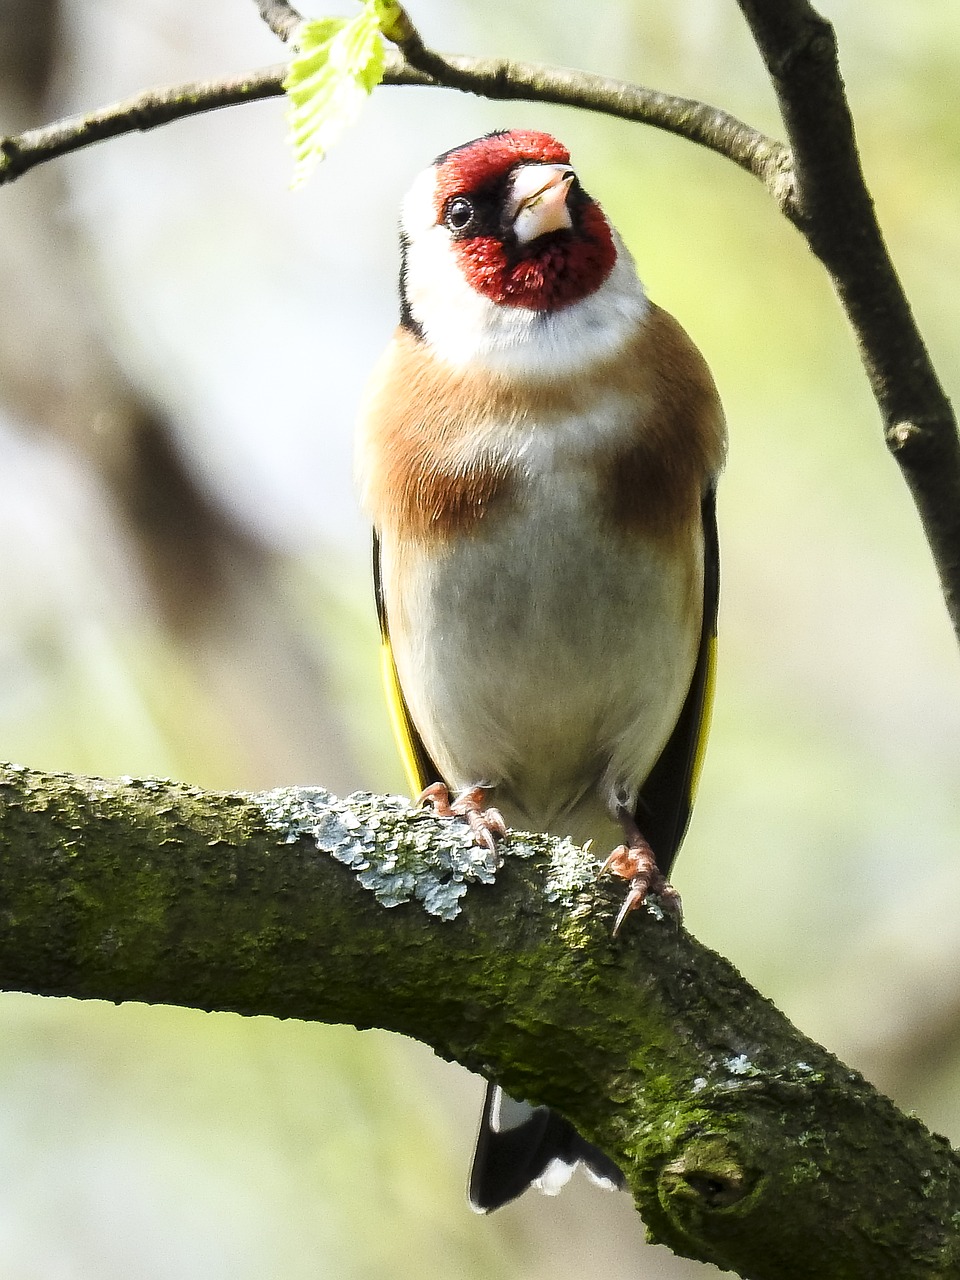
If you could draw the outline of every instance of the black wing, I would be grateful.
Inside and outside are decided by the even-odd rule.
[[[703,499],[702,516],[704,543],[704,586],[702,630],[698,655],[690,688],[676,725],[666,745],[639,793],[636,816],[637,823],[655,853],[659,869],[667,876],[688,827],[709,725],[713,697],[719,591],[719,556],[715,492],[712,488]]]

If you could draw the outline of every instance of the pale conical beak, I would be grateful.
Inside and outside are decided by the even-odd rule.
[[[525,164],[517,170],[512,181],[508,211],[517,239],[520,243],[527,243],[549,232],[572,228],[572,221],[567,204],[567,199],[575,174],[569,166],[556,164]]]

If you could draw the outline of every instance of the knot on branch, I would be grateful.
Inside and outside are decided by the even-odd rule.
[[[746,1166],[739,1152],[724,1135],[696,1135],[689,1140],[682,1154],[663,1168],[658,1179],[658,1193],[661,1204],[671,1217],[686,1230],[694,1234],[704,1215],[733,1208],[749,1197],[759,1181],[759,1172]]]
[[[837,47],[835,35],[832,25],[825,20],[821,19],[820,24],[821,30],[811,39],[807,48],[807,55],[811,60],[823,63],[830,63],[836,60],[837,52]]]
[[[945,475],[955,474],[960,461],[960,443],[948,404],[943,412],[915,413],[909,416],[898,416],[886,427],[884,436],[888,449],[902,468],[908,469],[914,475],[925,473]],[[944,505],[955,511],[955,500],[952,493]]]
[[[775,54],[768,53],[768,69],[779,80],[798,73],[806,65],[810,72],[819,73],[824,66],[835,65],[838,60],[837,41],[832,23],[819,15],[813,15],[806,20],[802,37]]]
[[[798,226],[801,217],[798,196],[798,188],[796,170],[792,150],[784,147],[778,155],[767,183],[768,189],[785,217]]]
[[[918,422],[907,420],[900,420],[888,427],[885,433],[885,439],[891,453],[895,456],[921,437],[923,429],[922,425]]]
[[[23,169],[21,148],[15,138],[8,136],[0,137],[0,185],[14,179],[19,176]]]

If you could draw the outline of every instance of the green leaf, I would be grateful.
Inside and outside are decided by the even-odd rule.
[[[412,31],[410,21],[399,0],[373,0],[381,32],[389,40],[396,43],[410,35]]]
[[[292,187],[299,187],[346,127],[356,119],[367,97],[383,78],[385,56],[380,20],[384,0],[366,0],[361,11],[354,19],[327,18],[305,22],[297,32],[297,50],[284,83],[290,104],[288,120],[295,161]]]

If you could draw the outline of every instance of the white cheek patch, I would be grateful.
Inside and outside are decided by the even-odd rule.
[[[408,237],[414,240],[436,226],[436,170],[432,166],[419,174],[404,199],[401,210],[401,227]]]
[[[434,206],[434,173],[429,171],[418,179],[403,205],[402,228],[407,238],[405,287],[408,306],[431,345],[442,355],[456,364],[466,363],[469,356],[465,347],[473,345],[473,335],[484,332],[490,322],[489,312],[494,305],[471,287],[457,262],[452,236],[445,226],[437,224]]]
[[[436,220],[436,171],[432,167],[419,175],[403,203],[401,224],[407,243],[405,287],[408,305],[427,342],[439,357],[458,369],[475,364],[498,372],[536,377],[552,377],[559,365],[568,374],[588,367],[600,360],[609,359],[634,335],[650,307],[628,250],[614,229],[613,234],[617,257],[610,275],[593,294],[553,313],[495,303],[471,287],[458,264],[451,232]]]

